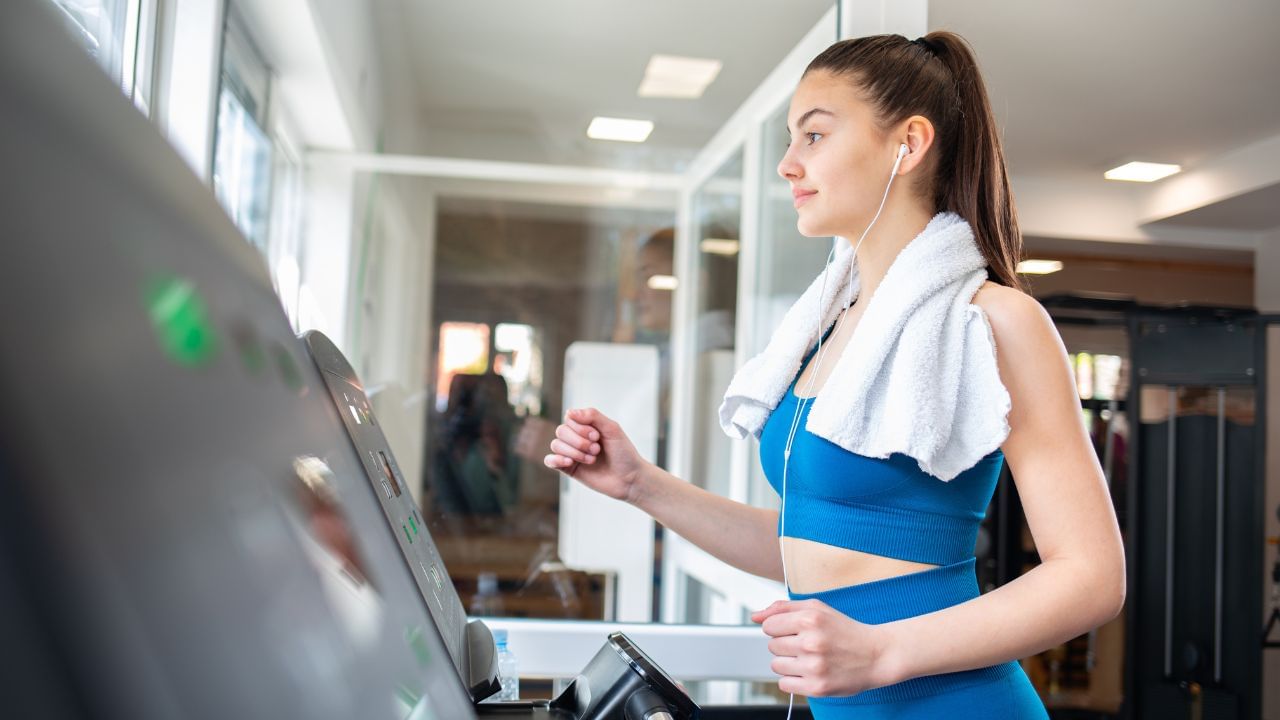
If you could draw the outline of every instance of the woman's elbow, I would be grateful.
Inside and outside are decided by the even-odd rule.
[[[1095,627],[1105,624],[1119,615],[1123,609],[1126,600],[1127,584],[1126,566],[1123,551],[1120,551],[1113,562],[1100,563],[1106,567],[1096,568],[1097,576],[1095,587],[1096,608]]]
[[[1126,581],[1122,574],[1119,582],[1115,588],[1109,595],[1110,602],[1105,607],[1101,623],[1098,624],[1105,624],[1118,616],[1123,610],[1126,599]]]

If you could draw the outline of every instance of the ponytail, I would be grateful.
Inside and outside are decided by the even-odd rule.
[[[983,81],[969,43],[953,32],[935,31],[913,42],[899,35],[870,36],[836,42],[812,61],[805,72],[823,70],[852,78],[876,108],[883,126],[891,125],[914,115],[924,115],[935,125],[937,151],[931,179],[926,184],[935,212],[951,210],[967,221],[986,260],[990,279],[1000,284],[1024,291],[1026,287],[1016,268],[1023,247],[1000,138]]]

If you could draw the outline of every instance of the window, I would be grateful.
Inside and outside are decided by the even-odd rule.
[[[304,201],[301,163],[287,132],[278,126],[274,138],[271,213],[268,248],[268,261],[274,285],[282,306],[295,332],[301,332],[304,328],[300,321],[301,265],[303,258],[302,218]]]
[[[265,129],[270,86],[270,71],[248,34],[233,6],[229,6],[226,21],[214,151],[213,184],[216,196],[249,242],[263,252],[267,252],[271,197],[272,143]]]
[[[518,417],[537,416],[541,414],[542,370],[543,366],[541,347],[535,336],[535,330],[531,325],[504,323],[496,325],[495,334],[495,354],[494,372],[505,377],[509,390],[509,402]]]
[[[453,388],[462,386],[453,380],[456,375],[479,376],[488,371],[488,363],[490,327],[486,324],[454,322],[444,322],[439,328],[439,352],[436,388],[436,410],[442,412],[450,405],[450,395]]]
[[[157,5],[156,0],[51,0],[64,25],[75,39],[101,67],[126,96],[133,100],[144,113],[148,113],[151,102],[151,79]]]

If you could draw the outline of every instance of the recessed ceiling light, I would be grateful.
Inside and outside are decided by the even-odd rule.
[[[595,117],[591,122],[587,131],[588,137],[595,139],[635,142],[644,142],[652,131],[653,125],[652,121],[600,117]]]
[[[1166,164],[1142,162],[1131,162],[1104,172],[1105,179],[1139,182],[1152,182],[1177,173],[1181,171],[1181,166],[1174,164]]]
[[[661,97],[691,99],[700,97],[708,86],[718,75],[722,67],[722,61],[710,59],[663,55],[653,55],[647,65],[644,78],[637,92],[640,97]]]
[[[638,97],[653,98],[692,99],[700,98],[705,90],[705,86],[690,84],[680,80],[646,77],[642,81],[637,91]]]
[[[740,245],[739,241],[734,239],[712,238],[705,238],[700,243],[700,248],[703,253],[731,256],[739,252]]]
[[[657,290],[672,290],[676,289],[678,282],[676,277],[669,275],[653,275],[648,278],[647,285],[650,289]]]
[[[1017,272],[1023,274],[1050,274],[1062,270],[1064,264],[1060,261],[1052,260],[1028,259],[1018,263],[1017,268]]]

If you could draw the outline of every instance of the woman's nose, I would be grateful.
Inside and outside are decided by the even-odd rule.
[[[803,173],[801,166],[793,159],[791,150],[789,147],[777,167],[777,172],[782,178],[790,181],[802,177]]]

